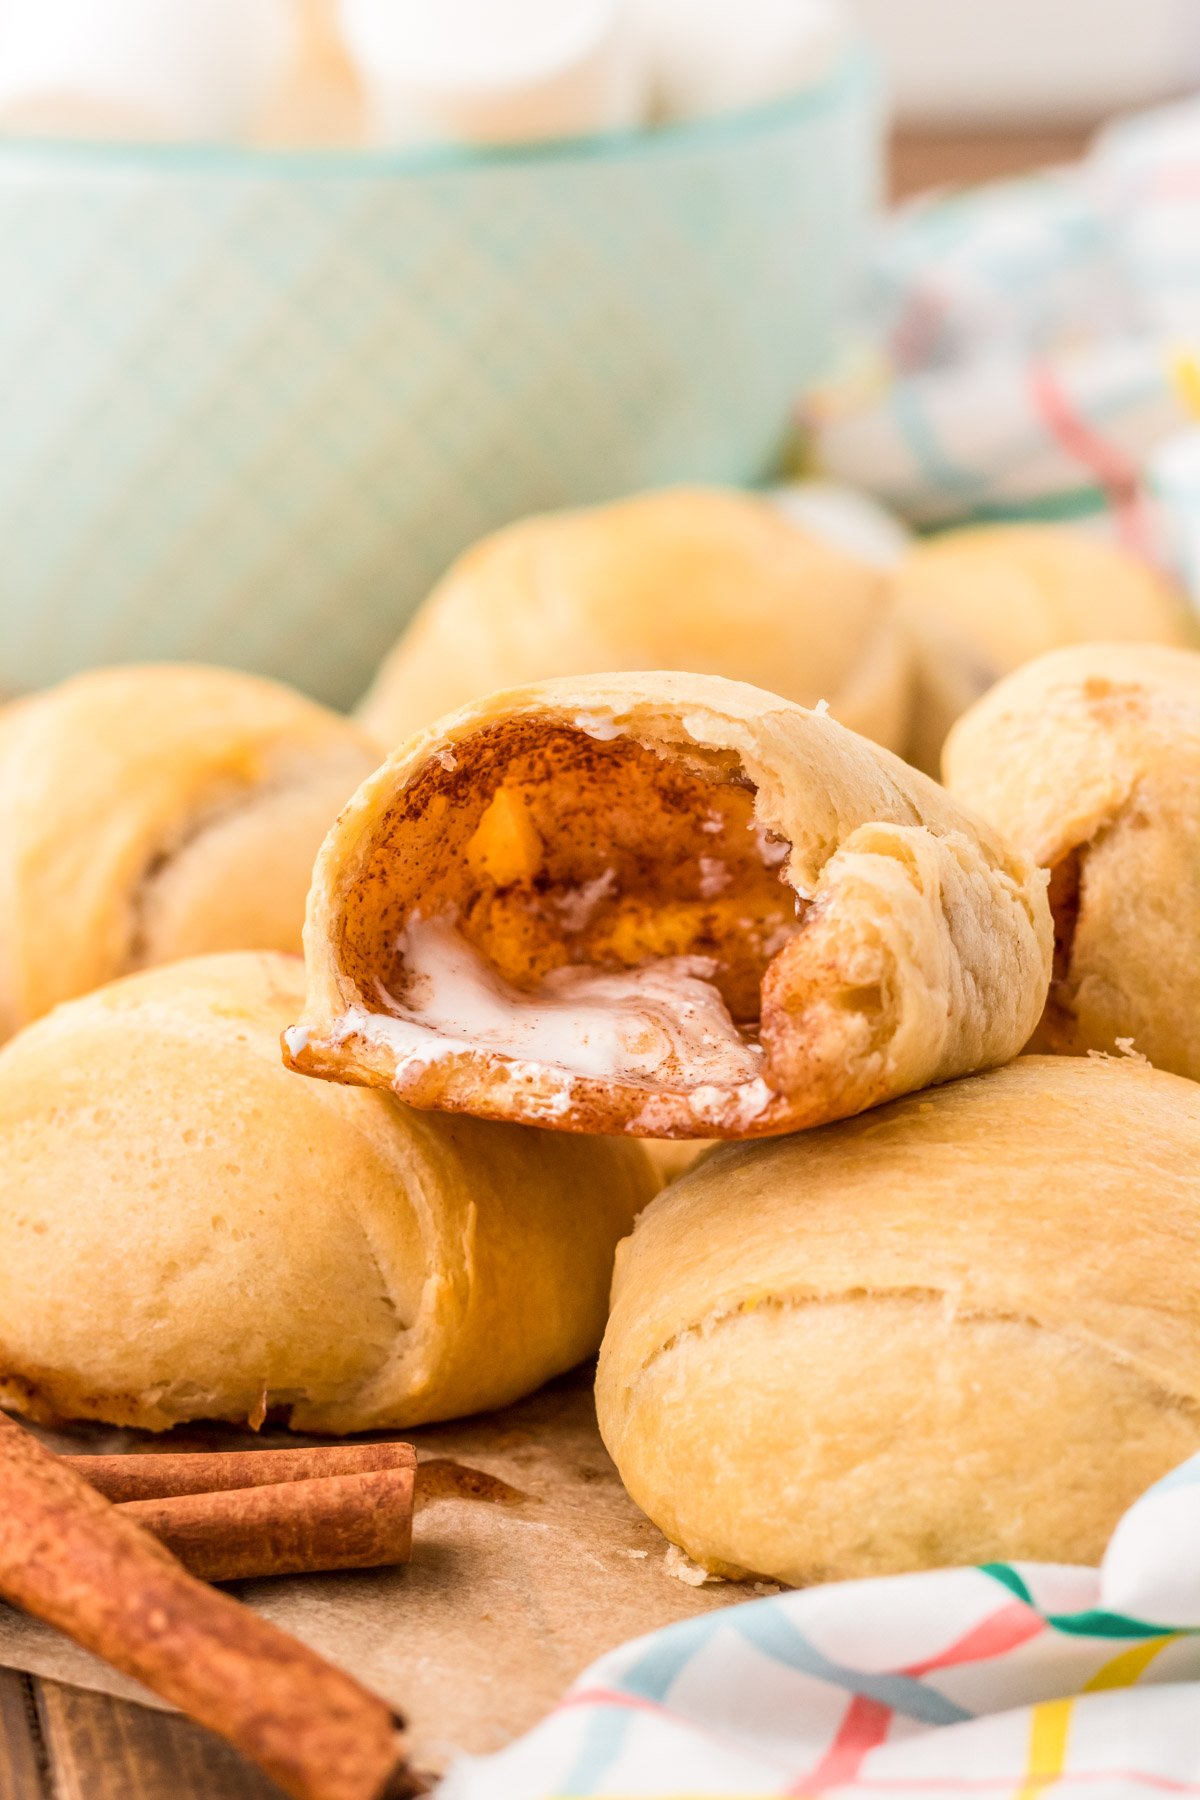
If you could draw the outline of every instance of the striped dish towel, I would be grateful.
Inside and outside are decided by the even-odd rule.
[[[1180,482],[1172,445],[1200,419],[1200,99],[1156,110],[1108,129],[1080,165],[971,192],[943,194],[905,207],[885,226],[874,257],[866,320],[870,360],[808,400],[804,416],[818,471],[866,489],[921,527],[1010,518],[1087,521],[1195,583],[1200,523],[1196,481]],[[1167,452],[1168,477],[1160,478],[1157,461]]]
[[[1198,1456],[1140,1498],[1118,1526],[1101,1570],[1011,1563],[826,1586],[743,1603],[626,1644],[591,1667],[537,1730],[496,1756],[459,1762],[439,1792],[443,1800],[558,1800],[587,1796],[858,1797],[883,1800],[1130,1800],[1131,1796],[1200,1796],[1200,1462]]]

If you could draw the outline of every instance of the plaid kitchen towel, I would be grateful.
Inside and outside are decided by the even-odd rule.
[[[805,420],[820,471],[865,488],[921,527],[936,527],[974,519],[1029,518],[1088,522],[1154,559],[1171,563],[1197,595],[1200,486],[1188,473],[1190,453],[1173,448],[1200,416],[1200,99],[1127,120],[1105,131],[1080,165],[971,192],[938,195],[901,209],[884,231],[874,259],[867,322],[873,352],[854,374],[817,393],[806,406]]]
[[[561,1800],[579,1796],[795,1796],[935,1800],[1129,1800],[1130,1796],[1200,1796],[1200,1461],[1198,1456],[1147,1492],[1121,1520],[1101,1569],[1010,1563],[831,1585],[756,1600],[695,1619],[622,1647],[592,1666],[538,1729],[497,1756],[460,1762],[440,1791],[444,1800]]]

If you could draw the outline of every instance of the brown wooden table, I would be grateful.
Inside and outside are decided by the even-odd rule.
[[[1095,125],[1017,133],[998,131],[963,133],[897,133],[891,147],[890,188],[894,198],[901,198],[943,183],[968,184],[1022,174],[1045,166],[1074,160],[1082,153],[1095,129]]]
[[[177,1717],[6,1670],[0,1670],[0,1800],[279,1800],[279,1790],[208,1733]]]
[[[278,1800],[278,1790],[216,1739],[186,1721],[125,1702],[0,1669],[0,1800]],[[899,134],[892,149],[892,192],[899,197],[942,182],[973,182],[1017,173],[1077,155],[1089,134],[1082,130],[1028,134]]]

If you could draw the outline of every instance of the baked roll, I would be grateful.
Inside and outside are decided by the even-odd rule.
[[[964,527],[924,541],[913,550],[897,576],[897,607],[914,649],[916,694],[908,759],[931,775],[938,775],[943,743],[954,721],[999,679],[1047,651],[1091,640],[1149,641],[1184,647],[1197,639],[1180,596],[1142,562],[1117,547],[1068,528],[1032,523]]]
[[[668,1185],[687,1171],[709,1146],[708,1140],[689,1140],[645,1139],[641,1141],[659,1180],[663,1186]]]
[[[1052,985],[1037,1045],[1066,1055],[1114,1048],[1126,1039],[1158,1066],[1200,1080],[1200,654],[1154,646],[1116,644],[1076,647],[1042,658],[1000,684],[958,723],[946,747],[947,780],[954,792],[1018,841],[1049,871],[1056,942]]]
[[[296,1429],[337,1433],[407,1426],[507,1404],[593,1353],[603,1332],[614,1248],[657,1185],[640,1148],[415,1113],[383,1095],[300,1080],[282,1068],[277,1039],[301,1001],[303,970],[298,958],[243,953],[201,958],[131,977],[56,1010],[0,1051],[0,1402],[38,1417],[83,1418],[160,1430],[193,1418],[260,1424],[269,1412]]]
[[[921,775],[827,717],[751,687],[696,675],[646,674],[549,683],[497,695],[451,717],[398,752],[361,788],[328,838],[316,865],[306,932],[309,1002],[285,1044],[293,1068],[329,1079],[389,1087],[412,1104],[579,1131],[624,1132],[659,1138],[759,1136],[817,1124],[1018,1053],[1040,1015],[1048,980],[1051,935],[1044,876]]]
[[[548,678],[661,668],[719,675],[760,684],[809,707],[825,701],[841,722],[899,751],[909,728],[910,651],[896,621],[887,575],[790,520],[782,507],[735,490],[681,488],[649,493],[611,505],[529,518],[486,539],[459,560],[426,603],[382,669],[359,714],[365,727],[388,751],[443,715],[494,691]]]
[[[357,727],[282,686],[235,672],[196,666],[100,669],[0,711],[0,1038],[53,1007],[132,969],[206,951],[240,948],[298,950],[313,857],[341,805],[377,760]]]
[[[613,1309],[598,1367],[597,1402],[601,1433],[631,1495],[665,1534],[710,1571],[804,1584],[1011,1558],[1096,1564],[1121,1513],[1149,1485],[1200,1449],[1200,1087],[1134,1062],[1033,1058],[896,1103],[866,1118],[766,1144],[721,1147],[653,1203],[618,1253]]]

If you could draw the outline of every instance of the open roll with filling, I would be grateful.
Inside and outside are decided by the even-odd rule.
[[[1044,876],[925,778],[823,714],[718,678],[655,673],[548,683],[498,695],[451,716],[398,752],[364,784],[329,835],[317,863],[307,922],[308,1004],[284,1046],[294,1069],[339,1081],[389,1087],[412,1104],[573,1130],[672,1138],[764,1136],[819,1123],[1015,1055],[1037,1023],[1049,979],[1051,935]]]

